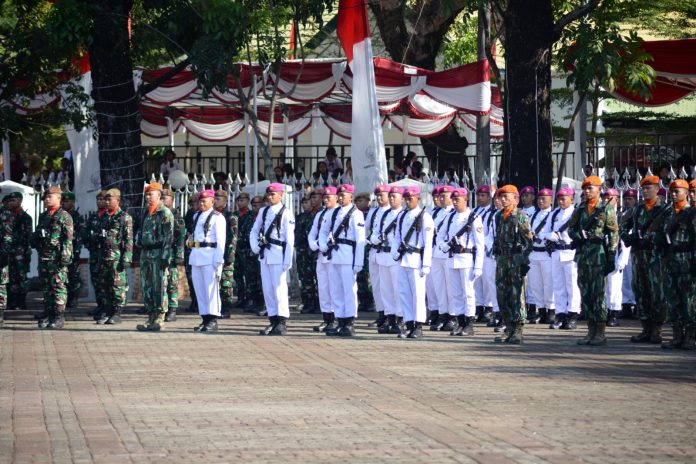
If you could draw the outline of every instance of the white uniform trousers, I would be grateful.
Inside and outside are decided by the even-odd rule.
[[[536,260],[530,261],[530,269],[527,276],[528,299],[526,303],[535,304],[538,308],[555,309],[554,302],[552,271],[552,261],[550,260]]]
[[[497,298],[496,271],[496,259],[485,256],[483,264],[483,275],[478,279],[482,281],[482,292],[484,296],[481,300],[484,304],[482,306],[492,307],[493,312],[499,312],[499,308]],[[479,300],[476,297],[477,305]]]
[[[434,311],[439,311],[439,304],[435,282],[432,273],[432,267],[431,269],[431,273],[426,276],[426,301],[428,309]],[[433,261],[434,264],[434,258]]]
[[[380,266],[380,290],[384,307],[385,315],[395,315],[401,317],[403,316],[403,307],[400,302],[399,297],[400,288],[399,287],[399,281],[401,277],[401,268],[398,264],[391,266]]]
[[[221,303],[219,291],[219,281],[215,274],[215,267],[211,264],[202,266],[192,266],[192,279],[197,301],[200,316],[207,315],[221,316]]]
[[[400,304],[399,305],[403,310],[403,317],[405,322],[414,321],[421,323],[425,323],[427,312],[425,302],[425,292],[426,288],[425,281],[425,277],[420,277],[420,269],[409,268],[398,266],[393,266],[399,271],[400,276],[397,280],[399,289],[398,296]]]
[[[358,317],[357,302],[357,287],[356,276],[353,272],[353,268],[352,264],[333,264],[329,267],[331,274],[331,296],[333,301],[335,318],[343,318]]]
[[[606,288],[606,302],[608,311],[621,311],[622,297],[623,271],[615,271],[607,275]]]
[[[490,306],[485,299],[484,283],[485,277],[485,270],[481,277],[477,278],[474,283],[474,292],[476,300],[476,306]],[[485,258],[484,256],[484,270],[485,268]]]
[[[574,260],[565,261],[561,262],[559,258],[560,252],[553,252],[552,257],[553,291],[554,295],[555,310],[557,314],[571,313],[580,313],[580,292],[577,283],[577,266]]]
[[[376,311],[380,312],[384,312],[384,306],[380,288],[381,282],[380,275],[381,277],[379,266],[373,258],[368,259],[370,283],[371,283],[373,298],[374,298],[375,306]]]
[[[260,263],[263,293],[267,311],[269,316],[277,316],[289,318],[289,306],[287,280],[287,272],[283,271],[283,264],[268,264]]]
[[[329,277],[330,273],[330,264],[317,261],[316,265],[317,285],[318,297],[321,313],[333,313],[335,308],[334,300],[332,300],[331,281]]]
[[[446,289],[448,300],[448,306],[451,315],[472,317],[476,315],[476,300],[474,286],[475,281],[472,268],[452,269],[448,267],[445,277]]]
[[[632,259],[629,259],[627,264],[623,271],[622,282],[622,304],[627,304],[636,305],[636,300],[635,295],[633,291],[631,282],[632,280]]]
[[[431,271],[426,277],[428,283],[433,286],[432,290],[428,289],[427,295],[428,299],[428,305],[431,310],[436,310],[442,314],[448,313],[450,314],[454,314],[450,308],[447,292],[441,285],[445,282],[446,274],[450,271],[446,267],[447,259],[437,258],[432,258],[431,263]]]

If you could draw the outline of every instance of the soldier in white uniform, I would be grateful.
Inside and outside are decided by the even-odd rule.
[[[428,313],[428,325],[433,325],[433,318],[437,323],[439,311],[439,306],[436,293],[437,291],[434,285],[431,273],[426,278],[426,305]],[[441,211],[440,193],[442,186],[435,186],[431,192],[433,203],[433,207],[427,210],[435,222]],[[437,225],[434,233],[435,237],[437,237]],[[437,247],[434,243],[433,250],[435,251]]]
[[[430,317],[430,329],[435,330],[444,327],[450,319],[454,319],[455,315],[454,309],[448,306],[448,302],[447,293],[442,290],[442,283],[445,281],[446,265],[449,255],[441,250],[434,243],[433,250],[432,265],[430,274],[426,278],[428,304],[431,310]],[[432,216],[435,227],[434,234],[436,240],[439,228],[453,210],[452,200],[451,196],[454,189],[453,187],[446,185],[437,187],[435,195],[439,196],[440,207],[433,210]],[[439,325],[441,321],[443,325]]]
[[[314,216],[313,224],[308,237],[308,241],[310,249],[317,253],[316,268],[318,297],[320,309],[322,314],[322,323],[312,329],[316,332],[325,332],[336,327],[334,302],[331,297],[330,263],[326,256],[319,252],[319,233],[324,222],[330,219],[333,210],[337,208],[337,187],[330,186],[323,189],[322,196],[324,208]]]
[[[402,187],[391,187],[389,195],[390,208],[375,220],[379,224],[371,235],[371,244],[375,246],[377,252],[376,261],[379,267],[380,278],[380,292],[384,307],[386,322],[378,328],[378,333],[385,334],[400,334],[403,314],[397,301],[398,295],[398,282],[400,274],[399,265],[391,258],[391,238],[394,234],[398,218],[402,211],[403,191]]]
[[[384,302],[381,296],[380,285],[380,277],[379,266],[377,262],[378,249],[371,244],[373,236],[378,234],[379,224],[378,220],[384,213],[390,209],[389,202],[389,192],[391,187],[387,185],[379,185],[374,190],[377,206],[370,209],[367,215],[365,223],[366,247],[367,245],[369,273],[375,305],[378,315],[377,320],[368,327],[379,327],[385,323],[386,319]]]
[[[540,190],[537,196],[537,211],[530,217],[530,228],[533,234],[533,245],[530,257],[530,269],[527,275],[527,302],[530,306],[527,319],[530,324],[548,324],[548,310],[555,310],[553,295],[553,284],[551,264],[551,255],[547,252],[545,239],[540,236],[549,220],[553,202],[553,191],[545,188]]]
[[[552,251],[551,264],[553,279],[554,302],[556,307],[555,316],[553,311],[548,311],[550,323],[549,328],[556,329],[560,328],[570,330],[577,328],[577,318],[580,311],[580,292],[577,283],[577,265],[574,260],[575,252],[571,245],[572,241],[569,236],[567,230],[569,226],[568,222],[572,215],[575,208],[573,203],[574,191],[570,188],[561,188],[557,193],[557,202],[559,206],[553,211],[544,231],[540,236],[546,240],[548,249]]]
[[[420,196],[420,191],[418,187],[413,186],[407,188],[404,194],[406,209],[399,217],[395,233],[391,239],[391,256],[399,265],[401,276],[398,281],[398,300],[403,312],[403,316],[407,329],[399,334],[399,338],[422,338],[422,325],[426,320],[427,314],[425,298],[425,279],[431,268],[434,225],[432,218],[426,210],[419,206]]]
[[[483,273],[483,264],[485,252],[485,239],[482,221],[468,206],[468,190],[464,188],[456,188],[452,194],[452,198],[454,202],[454,210],[440,226],[437,239],[437,248],[448,256],[446,263],[447,268],[444,274],[448,308],[456,314],[457,326],[450,334],[460,336],[473,336],[476,310],[476,298],[474,292],[474,283]]]
[[[266,189],[266,196],[268,205],[259,211],[250,234],[250,245],[253,252],[259,255],[263,293],[270,323],[266,328],[260,331],[260,335],[285,335],[289,316],[289,306],[287,280],[287,271],[291,268],[294,248],[294,235],[295,221],[291,214],[282,203],[285,186],[279,183],[272,183]]]
[[[532,215],[537,211],[538,207],[536,201],[536,192],[534,187],[530,186],[524,186],[520,191],[520,209],[531,218]]]
[[[364,261],[365,233],[363,213],[353,204],[354,186],[349,184],[343,184],[338,189],[338,199],[339,207],[332,211],[330,219],[323,222],[319,235],[319,248],[329,261],[331,276],[331,297],[335,305],[335,314],[339,326],[325,331],[326,335],[354,336],[354,321],[358,314],[357,289],[356,275],[362,270]]]
[[[224,249],[226,237],[226,220],[222,214],[213,209],[214,199],[214,190],[203,190],[198,197],[199,212],[194,215],[194,226],[193,233],[187,241],[187,245],[190,249],[189,261],[192,271],[192,281],[194,286],[198,309],[203,322],[193,330],[200,332],[218,332],[217,320],[221,315],[221,303],[219,291],[219,283],[221,278],[224,259]]]
[[[619,240],[619,244],[617,248],[614,271],[607,275],[606,294],[606,301],[608,313],[607,326],[614,327],[619,326],[618,318],[622,301],[623,272],[629,260],[630,254],[630,248],[626,247],[622,240]],[[615,188],[608,188],[603,193],[604,203],[617,208],[619,193]]]
[[[477,321],[484,323],[491,327],[496,326],[496,321],[492,318],[494,306],[498,313],[497,305],[493,302],[498,300],[495,290],[495,269],[496,263],[490,248],[484,253],[483,275],[474,281],[474,291],[476,298]],[[484,236],[487,237],[494,227],[493,217],[496,210],[492,200],[491,189],[489,185],[481,185],[476,190],[476,208],[474,208],[474,213],[481,218],[482,223],[484,227]]]
[[[622,273],[622,306],[620,318],[624,319],[631,319],[636,317],[636,298],[632,286],[632,260],[630,256],[631,247],[625,247],[624,243],[620,242],[620,246],[626,248],[623,248],[628,255],[628,261]],[[623,214],[636,206],[638,199],[638,193],[636,189],[627,189],[623,195],[623,203],[622,212],[618,220],[620,225]]]

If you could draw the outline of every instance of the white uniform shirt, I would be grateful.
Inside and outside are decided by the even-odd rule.
[[[381,245],[389,248],[391,244],[391,239],[395,233],[398,217],[404,209],[400,207],[401,208],[395,210],[390,208],[380,215],[376,220],[375,232],[371,236],[371,243],[376,246]],[[393,266],[398,264],[391,258],[391,250],[377,253],[376,260],[379,265],[384,266]],[[380,236],[389,229],[391,230],[386,234],[383,244],[380,240]]]
[[[482,269],[485,250],[485,242],[484,229],[480,217],[475,217],[468,232],[462,233],[457,240],[462,247],[475,250],[473,253],[456,253],[449,259],[449,243],[454,236],[468,223],[472,214],[476,214],[469,208],[462,213],[454,211],[440,227],[438,234],[437,241],[438,249],[446,254],[450,261],[448,261],[448,267],[455,269],[471,268]]]
[[[294,234],[295,222],[288,210],[284,208],[278,227],[271,228],[270,238],[282,242],[286,242],[284,246],[275,244],[271,244],[265,249],[263,259],[259,255],[259,259],[262,263],[269,264],[280,264],[287,268],[291,268],[294,248]],[[276,216],[284,206],[280,202],[279,204],[265,207],[260,209],[253,226],[250,235],[250,245],[252,250],[255,254],[259,254],[260,250],[259,239],[259,234],[265,235],[271,224],[273,224]]]
[[[371,208],[368,212],[365,222],[365,226],[366,244],[371,244],[373,236],[379,235],[379,220],[386,211],[391,208],[387,205],[387,206]],[[374,261],[375,263],[377,252],[376,248],[371,247],[369,254],[369,259]]]
[[[319,232],[323,223],[330,219],[332,213],[335,207],[330,209],[324,209],[316,213],[313,220],[312,227],[308,236],[308,241],[310,249],[314,251],[319,251]],[[328,258],[321,253],[319,253],[317,259],[318,262],[324,264],[328,262]]]
[[[544,228],[544,232],[540,233],[540,237],[546,240],[563,244],[568,245],[572,242],[567,229],[560,233],[558,232],[571,217],[575,209],[575,205],[572,205],[565,209],[556,208],[550,213],[551,215]],[[563,262],[573,260],[575,255],[575,250],[569,249],[553,251],[555,253],[560,253],[559,260]]]
[[[193,242],[201,242],[216,243],[216,247],[192,248],[189,257],[189,264],[192,266],[201,266],[210,265],[217,267],[223,264],[224,260],[224,251],[226,236],[226,222],[223,215],[212,208],[203,212],[199,212],[194,216],[195,226],[193,233]],[[206,234],[204,228],[209,216],[210,220],[208,223],[209,229]]]
[[[546,239],[541,236],[545,229],[547,224],[551,221],[551,215],[554,208],[550,207],[546,209],[539,210],[530,217],[530,228],[533,233],[541,226],[538,233],[535,237],[533,245],[534,248],[544,248],[546,244]],[[530,261],[543,261],[550,260],[550,255],[545,250],[539,251],[533,250],[530,255]]]
[[[422,253],[404,253],[399,262],[401,266],[414,269],[429,268],[431,267],[434,224],[431,216],[427,212],[423,212],[420,231],[414,231],[406,242],[406,238],[412,226],[422,211],[420,206],[410,210],[406,210],[398,217],[395,232],[390,239],[392,256],[396,253],[402,241],[407,245],[422,250]]]
[[[363,267],[364,257],[365,237],[364,218],[363,213],[351,203],[347,206],[341,206],[332,210],[328,218],[325,217],[319,233],[319,248],[323,252],[328,249],[330,236],[335,240],[341,239],[356,242],[354,247],[349,244],[343,243],[338,243],[338,248],[332,250],[330,262],[334,264],[352,265],[358,267]],[[352,213],[345,228],[341,226],[347,216],[352,209]]]
[[[442,225],[447,223],[448,218],[454,209],[452,205],[448,205],[450,206],[440,208],[436,211],[434,211],[432,216],[433,218],[435,228],[434,231],[434,242],[435,242],[437,238],[439,230],[441,229]],[[433,248],[433,258],[445,259],[449,258],[449,254],[444,252],[434,243]]]

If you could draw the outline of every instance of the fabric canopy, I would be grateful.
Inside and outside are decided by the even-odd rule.
[[[673,103],[687,96],[696,90],[696,39],[674,40],[646,41],[642,45],[643,50],[652,56],[652,60],[647,62],[656,72],[656,77],[654,85],[651,89],[651,97],[647,100],[618,87],[612,94],[615,98],[640,106],[660,106]]]

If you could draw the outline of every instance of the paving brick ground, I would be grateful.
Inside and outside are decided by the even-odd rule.
[[[428,333],[422,342],[377,335],[365,328],[370,315],[361,318],[356,339],[334,339],[310,332],[317,316],[293,316],[288,337],[258,337],[264,319],[238,314],[222,322],[218,335],[195,334],[191,330],[199,318],[186,313],[162,333],[138,333],[134,326],[143,319],[131,307],[122,326],[97,326],[85,316],[73,315],[63,331],[37,331],[30,312],[10,312],[0,335],[0,463],[248,462],[481,463],[687,463],[696,462],[696,353],[668,352],[656,346],[637,346],[626,342],[635,325],[609,330],[610,346],[596,349],[574,345],[581,332],[561,332],[530,325],[525,346],[511,347],[492,344],[492,329],[480,328],[473,340]]]

